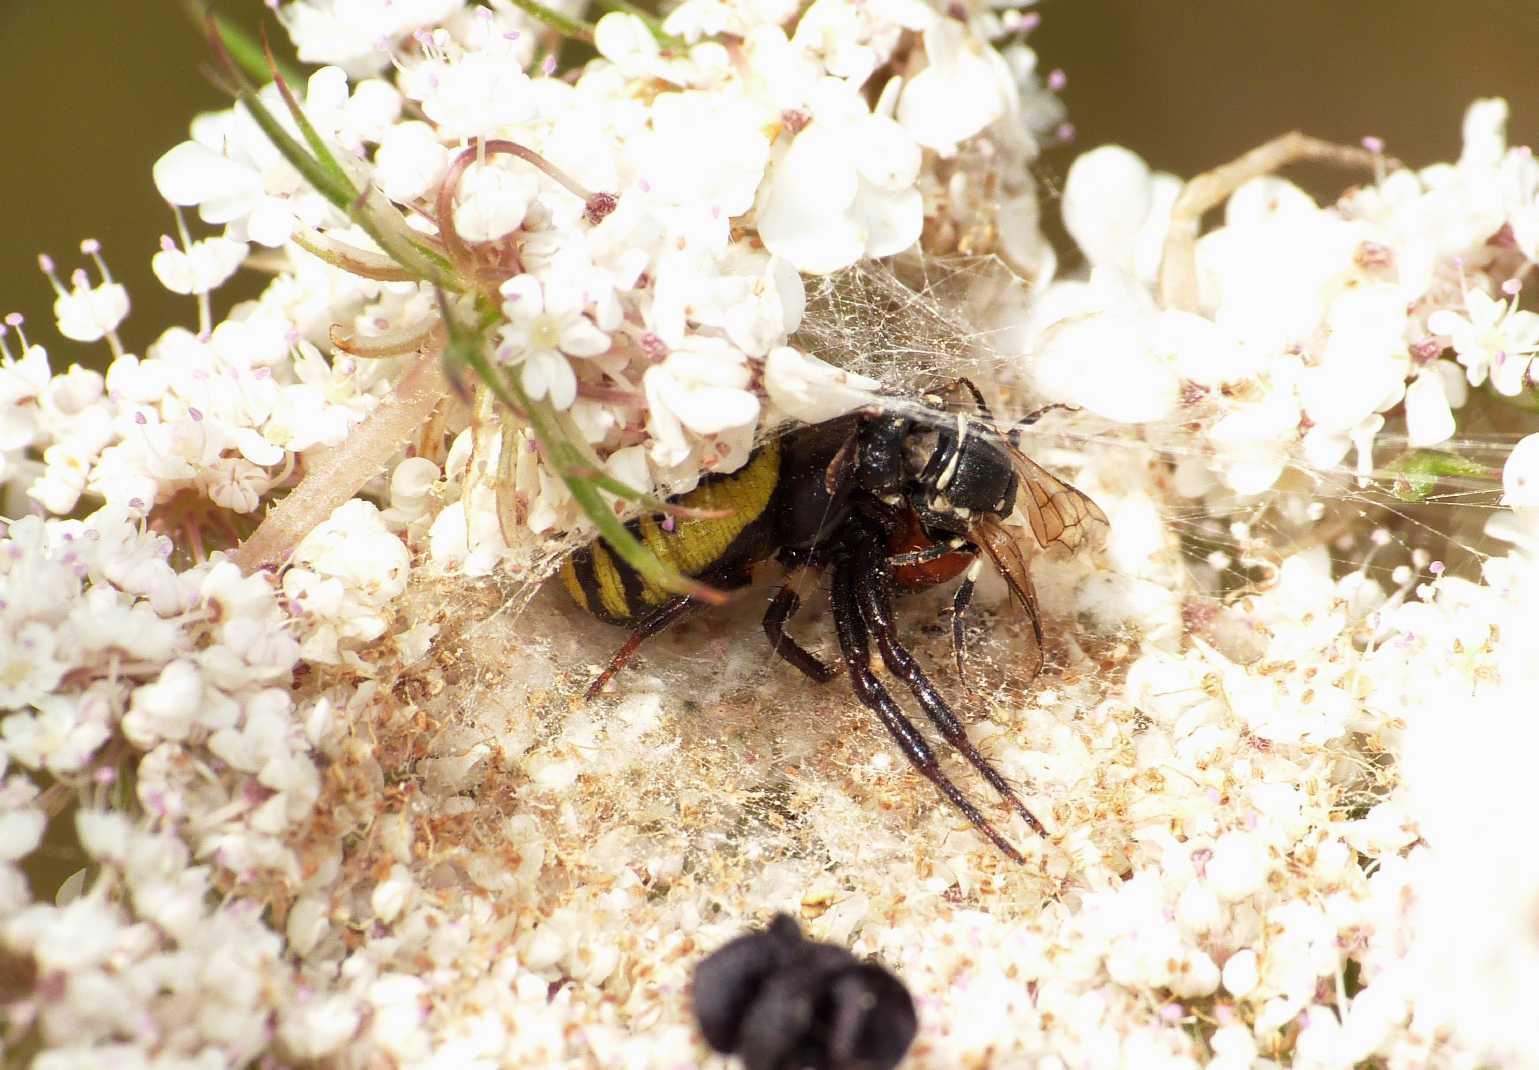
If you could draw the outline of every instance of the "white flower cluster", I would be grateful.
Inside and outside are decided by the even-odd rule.
[[[1034,15],[900,0],[683,0],[659,25],[611,11],[591,28],[597,56],[573,72],[534,62],[555,40],[511,0],[294,0],[279,11],[312,75],[301,103],[313,129],[498,315],[486,351],[615,479],[647,492],[741,465],[766,425],[844,413],[876,384],[813,359],[790,344],[808,309],[803,278],[903,252],[993,251],[1042,285],[1014,302],[1007,338],[1040,393],[1114,423],[1187,434],[1177,467],[1094,440],[1062,455],[1113,521],[1102,561],[1033,562],[1050,623],[1071,609],[1094,628],[1053,630],[1054,662],[1026,700],[1004,691],[969,729],[1053,828],[1014,869],[914,797],[911,771],[839,717],[807,717],[807,692],[763,693],[758,652],[719,635],[662,686],[639,671],[614,709],[570,710],[566,668],[592,653],[571,621],[498,627],[411,578],[413,552],[477,575],[494,570],[517,532],[569,529],[580,515],[537,440],[483,395],[448,399],[357,479],[365,489],[293,542],[280,575],[246,574],[226,554],[264,507],[328,465],[401,394],[402,369],[443,342],[440,295],[408,277],[282,158],[244,107],[205,117],[155,168],[161,194],[224,233],[164,242],[154,268],[167,288],[196,298],[199,321],[129,355],[114,334],[129,306],[105,267],[54,281],[61,334],[112,347],[110,370],[52,372],[46,350],[22,337],[0,366],[0,475],[13,516],[0,546],[0,949],[36,980],[5,1012],[44,1070],[101,1065],[218,1067],[262,1060],[396,1066],[647,1066],[702,1061],[684,992],[698,957],[775,907],[799,911],[819,936],[882,955],[918,993],[922,1026],[913,1065],[1417,1067],[1531,1063],[1526,1006],[1539,979],[1539,868],[1526,850],[1537,652],[1527,616],[1539,592],[1539,435],[1511,449],[1489,534],[1514,548],[1460,579],[1414,555],[1382,582],[1320,549],[1322,513],[1267,498],[1297,468],[1368,476],[1398,427],[1410,449],[1455,448],[1462,414],[1532,396],[1539,317],[1522,303],[1539,247],[1539,162],[1505,145],[1501,102],[1472,107],[1458,163],[1387,174],[1326,207],[1274,177],[1243,186],[1196,249],[1197,307],[1164,308],[1155,281],[1180,182],[1114,147],[1085,154],[1069,174],[1063,214],[1090,270],[1058,280],[1025,166],[1060,113],[1022,39]],[[1265,581],[1224,606],[1198,596],[1177,564],[1171,517],[1197,499],[1209,520],[1274,512],[1315,540],[1267,548],[1237,525],[1230,534]],[[33,897],[21,868],[69,801],[86,869],[55,897]],[[213,323],[208,296],[250,253],[277,273],[262,296]],[[259,99],[302,140],[274,88]]]
[[[51,378],[47,352],[41,345],[25,345],[19,357],[0,364],[0,389],[7,407],[4,476],[50,513],[71,514],[85,498],[143,515],[156,511],[184,514],[191,525],[215,528],[232,523],[217,516],[254,513],[264,498],[290,480],[304,451],[339,444],[389,385],[379,362],[328,361],[298,333],[275,287],[267,299],[244,307],[204,335],[174,326],[151,344],[143,358],[125,352],[114,359],[105,377],[77,366]]]
[[[467,8],[445,3],[365,5],[345,18],[328,4],[291,3],[282,12],[302,56],[337,63],[312,76],[304,102],[307,117],[381,192],[431,226],[498,295],[505,321],[495,336],[497,361],[518,371],[526,394],[565,411],[587,447],[637,490],[687,489],[703,470],[731,470],[747,459],[756,429],[774,418],[814,418],[838,404],[827,390],[809,400],[807,383],[829,379],[827,370],[787,345],[806,303],[799,272],[827,272],[913,247],[928,214],[943,210],[939,193],[926,202],[924,169],[987,130],[1006,159],[1023,160],[1036,152],[1023,115],[1051,122],[1057,107],[1034,79],[1035,57],[1017,38],[998,50],[986,42],[1024,28],[989,11],[963,22],[914,0],[865,5],[829,0],[801,12],[716,3],[680,5],[662,27],[690,44],[665,50],[638,16],[611,12],[593,30],[599,56],[573,77],[526,71],[538,30],[513,5]],[[348,230],[239,109],[198,120],[193,139],[162,158],[155,175],[166,198],[225,228],[225,240],[279,247],[316,232],[366,251],[369,239]],[[360,285],[286,247],[311,275],[275,282],[292,333],[311,338],[320,323],[354,323],[361,334],[412,334],[434,318],[432,302],[358,309]],[[534,531],[570,527],[580,518],[563,484],[537,454],[517,466],[516,494]],[[460,501],[459,536],[434,538],[435,560],[457,566],[497,557],[504,534],[489,498]],[[390,60],[395,81],[366,78],[349,89],[343,71],[372,74]],[[327,292],[324,275],[335,274],[330,307],[293,307]],[[262,98],[279,116],[284,111],[271,88]],[[608,198],[603,211],[593,211],[589,190]],[[244,467],[240,486],[262,493]],[[487,149],[463,156],[470,138]]]
[[[320,669],[341,659],[358,668],[358,654],[386,629],[406,576],[407,552],[365,501],[345,507],[301,544],[298,565],[285,574],[285,600],[265,575],[245,576],[227,560],[176,570],[174,543],[119,506],[107,506],[82,520],[16,519],[0,546],[0,796],[0,945],[31,962],[38,982],[31,997],[9,1005],[13,1024],[36,1026],[46,1044],[38,1065],[59,1068],[135,1059],[122,1065],[236,1065],[268,1050],[273,1007],[286,1006],[284,1027],[304,1039],[292,1048],[302,1052],[345,1019],[332,1003],[319,1025],[284,955],[284,940],[265,918],[276,891],[324,868],[302,845],[321,791],[321,754],[336,747],[338,726],[327,698],[296,696],[291,685],[304,657]],[[77,836],[90,865],[55,902],[32,901],[18,865],[44,834],[46,801],[69,784],[83,792]],[[147,823],[106,807],[125,771],[135,806]],[[40,797],[30,777],[45,773],[56,783]],[[210,894],[241,884],[249,899]]]
[[[1481,577],[1455,577],[1420,552],[1389,573],[1396,587],[1387,591],[1362,568],[1336,580],[1323,546],[1273,564],[1266,589],[1225,610],[1195,609],[1163,582],[1155,594],[1092,580],[1065,597],[1106,620],[1109,600],[1150,644],[1128,671],[1125,700],[1149,720],[1136,765],[1159,773],[1160,795],[1129,806],[1129,820],[1160,818],[1132,858],[1132,877],[1046,926],[1054,976],[1039,979],[1037,1011],[1050,1003],[1079,1039],[1048,1046],[1068,1064],[1192,1065],[1180,1033],[1139,1034],[1080,985],[1046,999],[1063,980],[1085,975],[1055,956],[1091,956],[1118,985],[1169,992],[1171,1023],[1203,1022],[1212,1066],[1245,1067],[1280,1051],[1301,1067],[1533,1065],[1530,993],[1539,963],[1531,919],[1539,899],[1539,875],[1526,851],[1526,816],[1539,801],[1519,757],[1533,733],[1535,637],[1529,616],[1539,578],[1539,435],[1527,434],[1504,458],[1501,504],[1485,533],[1516,548],[1485,559]],[[1229,199],[1224,225],[1197,241],[1198,308],[1164,308],[1157,290],[1161,253],[1180,183],[1114,146],[1080,156],[1065,186],[1064,218],[1088,259],[1088,277],[1049,285],[1016,330],[1042,393],[1113,422],[1158,427],[1180,419],[1187,432],[1169,491],[1250,516],[1286,474],[1302,466],[1324,485],[1352,449],[1357,477],[1376,473],[1387,450],[1462,449],[1459,415],[1534,398],[1539,315],[1519,305],[1538,257],[1539,166],[1528,149],[1505,146],[1506,104],[1482,100],[1469,109],[1459,163],[1395,172],[1324,207],[1275,176],[1252,180]],[[1113,516],[1110,558],[1133,576],[1154,576],[1169,535],[1118,451],[1098,463],[1093,444],[1082,486]],[[1174,618],[1189,626],[1178,646],[1161,624]],[[1294,518],[1305,527],[1326,515],[1318,506]],[[1088,842],[1076,857],[1093,864],[1099,849]]]
[[[1375,469],[1375,439],[1391,413],[1403,413],[1405,444],[1414,449],[1446,444],[1456,433],[1455,411],[1486,381],[1500,395],[1532,394],[1536,381],[1529,370],[1539,346],[1539,314],[1518,307],[1521,289],[1539,251],[1539,164],[1527,148],[1505,146],[1506,103],[1490,99],[1471,106],[1465,121],[1465,149],[1458,163],[1396,171],[1323,209],[1296,186],[1270,175],[1243,185],[1228,201],[1223,225],[1197,241],[1199,308],[1161,308],[1153,291],[1179,180],[1151,170],[1125,148],[1107,146],[1082,155],[1070,170],[1064,193],[1064,219],[1090,264],[1089,279],[1054,284],[1035,302],[1025,344],[1039,355],[1030,370],[1043,394],[1122,423],[1144,423],[1186,417],[1197,409],[1192,397],[1223,398],[1204,432],[1213,457],[1197,458],[1181,475],[1191,489],[1204,482],[1249,496],[1268,490],[1301,455],[1312,468],[1328,470],[1356,451],[1356,471],[1365,476]],[[1510,480],[1528,481],[1527,450],[1516,450]]]

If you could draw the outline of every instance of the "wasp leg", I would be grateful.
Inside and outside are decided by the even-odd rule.
[[[962,540],[952,540],[947,542],[936,542],[919,550],[903,552],[886,557],[886,563],[889,569],[893,568],[914,567],[930,563],[958,552],[968,545]]]
[[[971,603],[976,580],[981,571],[982,557],[976,559],[968,569],[954,596],[952,610],[952,643],[959,680],[966,688],[965,659],[965,614]]]
[[[614,654],[608,666],[589,687],[585,695],[585,700],[590,701],[595,698],[614,675],[629,662],[643,641],[659,633],[678,620],[685,612],[698,604],[695,600],[682,596],[676,596],[666,601],[638,620],[629,638]]]
[[[908,650],[898,641],[884,569],[878,555],[859,552],[855,563],[860,574],[853,584],[853,592],[863,624],[876,638],[880,652],[889,670],[906,684],[939,731],[1030,825],[1040,835],[1046,837],[1046,831],[1009,784],[968,739],[963,726]]]
[[[1033,425],[1051,412],[1059,410],[1070,412],[1080,412],[1080,406],[1066,403],[1050,403],[1039,407],[1018,420],[1006,433],[1006,437],[1010,444],[1019,449],[1023,449],[1022,438],[1025,429]]]
[[[833,584],[833,613],[841,651],[857,698],[878,715],[909,761],[982,833],[1013,861],[1024,864],[1024,857],[993,826],[944,773],[924,738],[904,715],[871,670],[867,630],[856,601],[855,582],[850,561],[842,560],[835,569]]]
[[[968,377],[958,377],[954,385],[959,385],[965,388],[970,395],[978,411],[988,418],[992,418],[992,414],[981,392],[975,384]]]
[[[826,683],[836,675],[834,670],[804,648],[785,632],[785,624],[799,610],[800,598],[792,583],[788,582],[771,601],[763,618],[763,626],[774,653],[788,662],[817,683]]]

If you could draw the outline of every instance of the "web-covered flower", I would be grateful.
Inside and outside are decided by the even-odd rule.
[[[1447,336],[1459,363],[1464,366],[1470,385],[1479,386],[1489,378],[1492,387],[1502,394],[1515,395],[1526,387],[1529,362],[1539,347],[1539,314],[1518,308],[1514,299],[1498,299],[1479,289],[1469,289],[1464,292],[1464,312],[1441,308],[1427,319],[1428,329],[1437,334]]]
[[[778,158],[761,190],[757,213],[759,230],[768,248],[808,273],[824,273],[848,266],[862,256],[887,256],[905,250],[918,238],[923,221],[922,196],[914,186],[921,160],[918,144],[890,115],[869,111],[857,95],[840,82],[826,79],[817,89],[807,109],[812,119]]]

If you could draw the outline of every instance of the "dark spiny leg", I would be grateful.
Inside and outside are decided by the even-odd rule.
[[[833,587],[833,610],[840,647],[857,698],[877,714],[909,760],[971,823],[1012,860],[1023,864],[1024,858],[990,823],[942,771],[926,741],[898,708],[890,695],[871,671],[867,633],[855,601],[854,582],[849,562],[842,560],[835,569]]]
[[[1081,407],[1066,403],[1048,403],[1034,410],[1018,420],[1010,432],[1012,444],[1019,445],[1017,438],[1023,429],[1034,424],[1050,412],[1060,410],[1070,412],[1079,412]]]
[[[677,596],[664,602],[637,621],[629,638],[615,653],[607,667],[590,686],[585,695],[585,700],[593,700],[613,676],[631,659],[642,642],[668,627],[696,603],[687,597]]]
[[[971,603],[976,581],[982,566],[981,556],[969,567],[954,596],[952,611],[952,644],[960,682],[966,687],[965,670],[965,614]]]
[[[785,623],[799,610],[800,598],[789,580],[771,601],[763,618],[763,626],[773,651],[817,683],[826,683],[836,675],[835,671],[785,633]]]
[[[859,572],[853,583],[853,593],[866,630],[876,638],[880,652],[890,671],[907,685],[926,713],[942,734],[1031,826],[1040,835],[1046,837],[1047,832],[1003,777],[976,748],[967,737],[963,726],[910,653],[897,639],[885,571],[875,553],[858,553],[854,563]]]

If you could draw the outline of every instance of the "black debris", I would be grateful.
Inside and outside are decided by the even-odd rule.
[[[898,1064],[914,1039],[918,1024],[913,1000],[899,979],[879,965],[858,961],[846,948],[805,940],[794,918],[779,913],[765,930],[737,937],[701,961],[694,974],[693,999],[695,1013],[708,1044],[719,1052],[740,1055],[747,1070],[890,1070]]]

